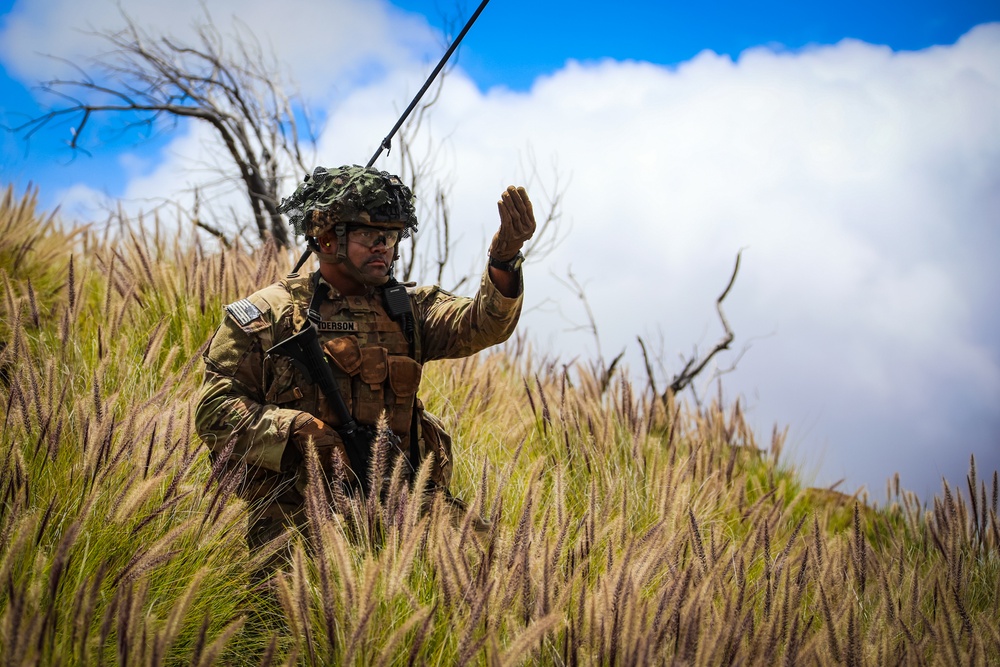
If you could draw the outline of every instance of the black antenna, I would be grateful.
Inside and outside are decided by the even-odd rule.
[[[377,149],[366,165],[366,169],[371,167],[384,150],[390,150],[392,139],[447,62],[462,40],[487,5],[490,0],[483,0],[438,63],[415,96],[399,118],[389,133],[382,141]],[[307,247],[293,269],[292,273],[296,273],[306,261],[313,250]]]

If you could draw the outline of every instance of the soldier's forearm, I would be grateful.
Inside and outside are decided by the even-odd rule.
[[[199,435],[208,447],[217,454],[221,454],[227,449],[231,439],[235,437],[229,456],[233,459],[277,471],[282,470],[282,458],[288,443],[292,424],[301,411],[280,408],[273,405],[262,405],[241,394],[226,391],[227,382],[206,383],[196,413],[196,428]]]

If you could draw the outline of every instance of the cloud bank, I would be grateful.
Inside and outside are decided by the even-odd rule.
[[[565,190],[561,211],[572,232],[554,253],[526,268],[527,310],[523,324],[541,349],[564,360],[597,352],[594,337],[573,329],[585,312],[560,281],[569,271],[586,287],[605,358],[624,350],[634,373],[644,374],[636,336],[656,342],[669,372],[679,370],[677,355],[712,345],[720,334],[713,304],[728,278],[737,250],[744,249],[743,267],[725,306],[740,347],[752,345],[723,383],[727,395],[743,397],[762,440],[774,424],[789,425],[793,455],[825,485],[846,477],[843,490],[865,485],[879,497],[886,479],[899,470],[904,485],[925,494],[936,491],[941,476],[960,482],[974,453],[982,471],[1000,467],[1000,318],[997,305],[1000,193],[1000,23],[976,27],[955,44],[905,53],[851,40],[794,52],[759,47],[733,60],[707,51],[674,68],[639,62],[569,62],[521,94],[498,88],[482,92],[458,70],[451,74],[423,139],[439,153],[440,173],[449,180],[459,256],[481,256],[496,223],[495,201],[502,187],[526,178],[528,155],[535,158],[542,179],[532,191],[536,199],[557,172]],[[319,161],[334,164],[365,161],[423,78],[417,53],[432,40],[424,24],[376,3],[342,3],[344,31],[326,60],[348,82],[329,103]],[[319,22],[264,23],[262,3],[241,3],[240,15],[258,35],[272,42],[305,90],[324,91],[332,76],[316,66],[315,42],[299,37]],[[179,137],[158,166],[135,178],[124,195],[139,198],[185,186],[184,158],[206,149],[206,139],[193,132]],[[18,14],[19,39],[55,33],[52,12]],[[4,60],[30,72],[32,65],[9,40],[12,18],[3,37]]]
[[[27,2],[17,2],[0,27],[0,57],[12,75],[30,84],[71,72],[66,61],[84,66],[103,49],[92,33],[117,30],[124,26],[122,12],[154,35],[167,35],[195,42],[195,25],[208,15],[227,37],[242,27],[249,28],[265,48],[271,47],[311,99],[325,99],[361,82],[438,48],[438,40],[423,17],[408,14],[381,0],[335,0],[328,2],[286,0],[279,8],[270,2],[226,0],[174,0],[168,3],[152,3],[139,0],[91,0],[83,3],[70,0],[42,0]]]
[[[482,94],[468,81],[450,80],[434,118],[437,136],[446,137],[456,189],[454,219],[490,227],[493,201],[529,148],[544,167],[553,156],[562,175],[571,178],[562,207],[573,233],[553,256],[528,270],[529,304],[551,297],[562,302],[561,314],[535,309],[524,320],[537,339],[566,358],[595,346],[588,334],[567,332],[567,319],[583,321],[583,309],[554,278],[571,269],[586,289],[600,328],[602,351],[609,358],[624,348],[634,371],[643,371],[635,335],[662,340],[672,372],[680,368],[673,355],[713,344],[720,335],[712,304],[725,285],[737,250],[745,248],[743,269],[725,306],[740,343],[753,345],[725,381],[725,392],[746,398],[759,433],[768,434],[773,423],[788,424],[797,459],[817,469],[817,484],[846,479],[843,489],[865,485],[880,497],[887,478],[899,470],[904,484],[928,494],[938,488],[941,475],[960,482],[974,453],[982,470],[1000,468],[1000,330],[996,306],[1000,272],[993,258],[1000,245],[1000,25],[979,26],[954,45],[904,53],[854,41],[797,52],[749,50],[736,61],[707,52],[674,69],[636,62],[569,63],[522,95],[498,89]],[[326,156],[366,154],[357,138],[377,137],[392,115],[371,115],[388,91],[376,86],[340,108],[332,120]]]

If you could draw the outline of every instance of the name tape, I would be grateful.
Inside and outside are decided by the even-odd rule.
[[[319,331],[346,332],[358,332],[358,326],[356,322],[350,321],[320,321],[315,323]]]

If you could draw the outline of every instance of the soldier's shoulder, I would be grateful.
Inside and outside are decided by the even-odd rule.
[[[261,330],[269,326],[286,312],[293,302],[293,296],[284,284],[279,282],[268,286],[232,303],[226,305],[224,309],[228,316],[242,329],[248,333],[253,333]]]
[[[277,283],[269,287],[281,286],[289,296],[290,299],[308,299],[312,293],[312,280],[309,274],[290,273]]]
[[[438,285],[418,286],[413,286],[407,285],[407,290],[413,300],[419,303],[425,303],[433,301],[440,298],[449,299],[453,299],[457,298],[455,294],[444,289]]]

